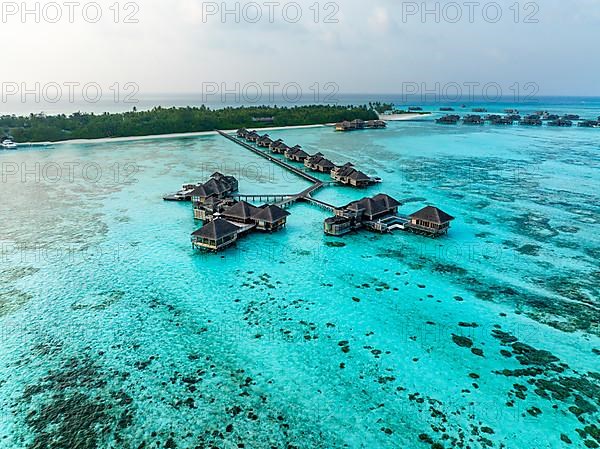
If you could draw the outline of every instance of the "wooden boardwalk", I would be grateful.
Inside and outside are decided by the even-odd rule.
[[[279,201],[276,205],[283,208],[286,208],[299,201],[303,201],[334,213],[336,207],[327,203],[313,198],[312,194],[324,187],[336,184],[335,182],[325,182],[300,169],[291,165],[286,162],[251,145],[233,136],[222,131],[217,131],[220,135],[265,159],[280,166],[302,178],[311,182],[312,186],[297,194],[280,194],[246,195],[233,195],[233,198],[254,201],[264,201]]]
[[[294,197],[298,195],[296,194],[242,194],[234,194],[230,196],[235,200],[242,201],[253,202],[257,201],[262,202],[262,201],[269,202],[281,202]]]

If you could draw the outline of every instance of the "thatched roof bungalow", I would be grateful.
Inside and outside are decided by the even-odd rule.
[[[420,210],[409,216],[410,221],[407,227],[411,230],[433,236],[439,236],[447,233],[450,227],[450,223],[456,218],[433,206],[428,206]]]
[[[233,224],[225,220],[219,218],[213,221],[212,221],[193,233],[191,237],[193,248],[202,249],[212,251],[219,251],[235,243],[237,240],[239,228]]]

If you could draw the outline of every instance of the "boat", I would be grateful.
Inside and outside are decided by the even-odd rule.
[[[12,150],[17,149],[17,145],[12,139],[8,138],[2,140],[0,144],[1,148],[5,150]]]

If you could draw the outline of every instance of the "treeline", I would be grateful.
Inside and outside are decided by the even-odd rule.
[[[357,119],[370,120],[378,118],[372,107],[358,106],[312,105],[312,106],[278,107],[232,107],[221,109],[211,109],[206,107],[168,108],[157,107],[148,111],[135,111],[111,114],[76,113],[71,115],[32,115],[23,117],[11,116],[0,116],[0,129],[4,135],[9,135],[17,142],[51,142],[74,139],[90,139],[210,131],[218,129],[257,128],[272,126],[293,126],[329,123]],[[260,122],[253,119],[273,118],[272,122]]]

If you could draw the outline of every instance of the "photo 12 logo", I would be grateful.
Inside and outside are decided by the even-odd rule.
[[[139,102],[136,97],[140,90],[137,83],[130,82],[122,83],[116,82],[111,85],[103,87],[100,83],[94,82],[83,83],[68,81],[66,82],[29,83],[21,82],[1,82],[0,87],[0,99],[3,104],[18,101],[22,103],[52,103],[67,102],[72,104],[81,102],[88,103],[97,103],[104,99],[109,98],[113,103],[135,104]]]
[[[540,90],[539,85],[534,82],[515,82],[507,86],[497,82],[485,82],[485,83],[474,81],[437,83],[414,82],[402,82],[402,102],[415,101],[429,102],[432,101],[437,103],[452,102],[472,102],[478,99],[483,99],[487,102],[498,102],[509,99],[516,102],[532,102],[536,101],[536,96]]]
[[[21,2],[7,1],[0,4],[1,22],[5,24],[10,23],[48,23],[52,24],[81,22],[86,23],[98,23],[102,21],[110,21],[115,23],[132,24],[139,23],[138,14],[140,10],[139,4],[134,2],[121,3],[117,2],[107,6],[103,6],[97,2]]]
[[[442,2],[402,2],[401,7],[403,23],[418,21],[422,23],[474,23],[478,22],[497,23],[503,20],[511,20],[515,23],[535,24],[539,23],[538,15],[540,11],[540,5],[534,2],[520,3],[516,2],[507,7],[495,2]]]
[[[246,83],[202,82],[202,99],[204,103],[214,102],[243,104],[257,104],[274,103],[278,101],[289,103],[298,103],[304,101],[315,103],[334,104],[338,102],[337,95],[340,89],[338,84],[334,82],[316,83],[304,86],[297,82],[282,83],[278,82],[252,82]]]
[[[297,23],[304,19],[317,23],[339,23],[338,14],[340,9],[339,4],[334,2],[316,3],[304,8],[299,2],[247,2],[243,3],[237,2],[232,3],[218,2],[202,2],[202,23],[213,21],[240,23],[274,23],[279,21],[287,23]]]

